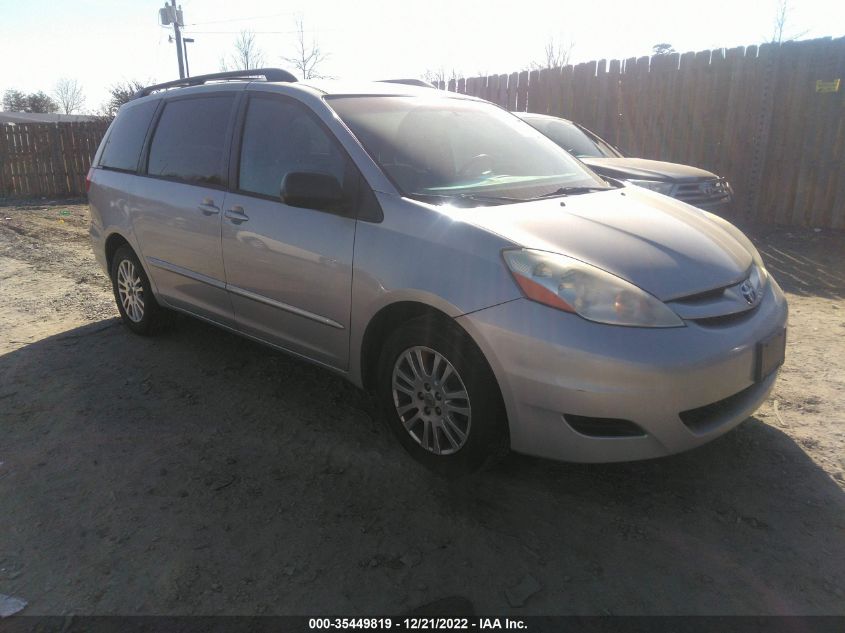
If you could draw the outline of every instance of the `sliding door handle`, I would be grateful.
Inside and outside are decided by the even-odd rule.
[[[205,200],[198,205],[198,209],[203,213],[203,215],[209,216],[219,214],[220,210],[219,207],[215,206],[211,200]]]
[[[230,220],[233,224],[239,224],[249,220],[249,218],[244,211],[243,207],[239,206],[235,206],[230,209],[226,210],[224,214],[226,218]]]

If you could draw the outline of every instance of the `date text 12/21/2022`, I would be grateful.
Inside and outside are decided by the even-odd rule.
[[[418,630],[527,630],[527,624],[522,619],[500,618],[477,618],[417,617],[399,619],[385,618],[310,618],[308,624],[309,630],[337,630],[356,629],[413,631]]]

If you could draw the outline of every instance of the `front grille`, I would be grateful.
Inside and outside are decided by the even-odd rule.
[[[564,414],[564,418],[569,425],[577,432],[591,437],[608,438],[617,437],[634,437],[645,436],[646,434],[639,426],[632,422],[624,419],[604,418]]]
[[[729,184],[723,179],[707,179],[701,181],[677,184],[672,194],[676,198],[693,205],[698,204],[711,204],[726,201],[730,198],[731,192]]]
[[[752,317],[761,303],[765,290],[765,284],[756,282],[760,275],[756,275],[753,267],[742,282],[668,300],[667,304],[685,321],[691,321],[703,326],[716,327],[737,324]]]
[[[679,413],[680,420],[692,431],[697,434],[703,434],[714,430],[723,424],[739,410],[743,408],[749,400],[756,396],[757,392],[761,387],[761,383],[756,383],[735,394],[716,402]]]
[[[720,327],[740,324],[750,319],[756,313],[757,305],[747,310],[731,314],[695,319],[688,319],[700,325],[706,327]]]
[[[695,294],[685,296],[672,300],[673,303],[688,305],[693,306],[711,303],[722,298],[726,289],[731,286],[727,286]]]

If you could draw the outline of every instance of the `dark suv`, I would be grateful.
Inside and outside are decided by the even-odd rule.
[[[521,112],[516,114],[588,166],[599,175],[625,181],[680,200],[697,207],[714,212],[728,212],[734,195],[727,180],[700,168],[674,163],[625,156],[616,148],[585,127],[566,119],[545,115]]]

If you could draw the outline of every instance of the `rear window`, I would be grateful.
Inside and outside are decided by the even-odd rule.
[[[135,172],[137,168],[144,140],[155,110],[158,104],[157,99],[122,109],[115,120],[100,159],[99,166],[110,169]]]
[[[151,175],[177,179],[196,184],[224,185],[226,181],[225,175],[226,163],[225,148],[234,98],[233,94],[169,101],[165,106],[156,128],[150,149],[147,174]]]

